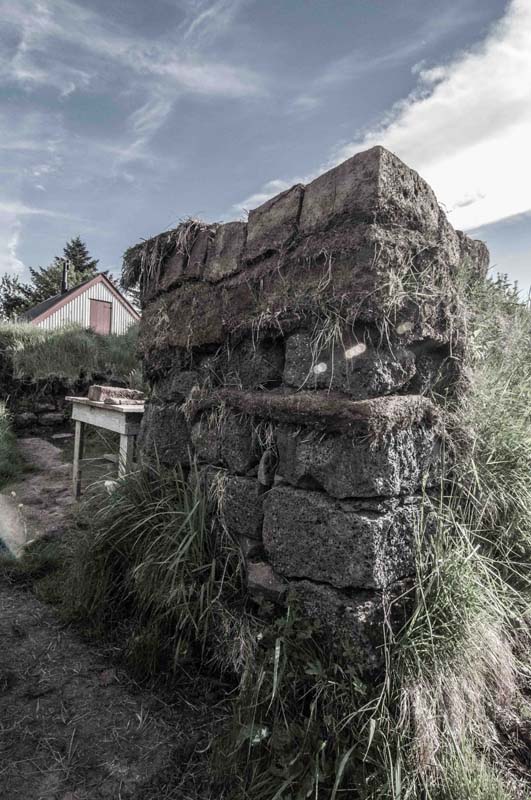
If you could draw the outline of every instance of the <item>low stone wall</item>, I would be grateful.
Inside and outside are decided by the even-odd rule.
[[[389,601],[400,596],[407,581],[414,574],[417,537],[431,535],[424,497],[441,480],[443,455],[448,459],[442,410],[436,400],[451,396],[462,379],[463,325],[456,285],[464,269],[485,275],[489,259],[485,246],[452,229],[428,185],[391,153],[379,147],[359,154],[305,186],[297,185],[250,212],[248,221],[209,226],[193,220],[129,250],[123,272],[131,284],[140,281],[144,308],[140,336],[145,372],[153,390],[143,423],[141,445],[145,458],[156,458],[168,466],[198,462],[201,477],[216,502],[219,520],[240,544],[246,560],[249,592],[279,603],[294,602],[337,634],[347,634],[359,648],[361,665],[377,668],[385,623],[402,612],[398,601],[389,617]]]

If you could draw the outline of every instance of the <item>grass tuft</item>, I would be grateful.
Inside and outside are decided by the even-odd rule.
[[[63,593],[63,605],[71,617],[87,621],[106,631],[127,630],[125,649],[132,664],[140,671],[152,673],[160,669],[174,671],[182,664],[192,661],[204,663],[220,657],[213,643],[219,643],[220,633],[219,619],[235,616],[224,610],[227,601],[235,610],[241,601],[241,557],[238,549],[228,535],[212,527],[207,501],[202,492],[199,480],[188,480],[181,470],[152,469],[132,474],[112,491],[95,493],[86,502],[80,517],[91,521],[71,539],[66,555],[66,581]]]

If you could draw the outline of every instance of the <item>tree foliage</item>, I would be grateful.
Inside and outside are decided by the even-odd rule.
[[[56,256],[48,267],[29,268],[31,280],[29,284],[23,284],[18,277],[5,274],[0,280],[0,319],[9,319],[31,307],[61,292],[64,261],[68,262],[68,287],[72,288],[93,277],[97,274],[98,260],[92,257],[85,243],[81,240],[80,236],[76,236],[65,244],[62,256]]]

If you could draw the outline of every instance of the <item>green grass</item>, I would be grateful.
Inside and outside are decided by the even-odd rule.
[[[119,483],[110,494],[101,490],[88,497],[80,513],[80,520],[90,520],[77,530],[67,545],[65,575],[62,593],[63,608],[71,619],[84,621],[106,633],[125,632],[124,651],[138,672],[175,671],[185,663],[230,662],[230,656],[222,657],[219,647],[221,630],[239,617],[235,610],[242,601],[240,553],[231,539],[211,526],[207,502],[197,480],[187,480],[179,470],[154,469],[133,474]]]
[[[12,430],[9,416],[4,403],[0,402],[0,488],[6,483],[18,476],[21,467],[19,458],[17,452],[15,435]]]
[[[0,359],[8,362],[11,366],[14,378],[32,381],[39,381],[57,378],[72,382],[78,379],[82,373],[86,376],[99,373],[110,373],[117,379],[128,380],[132,372],[138,370],[139,364],[136,351],[137,326],[132,326],[125,335],[101,336],[83,328],[72,326],[49,331],[27,324],[14,324],[2,323],[0,327]]]

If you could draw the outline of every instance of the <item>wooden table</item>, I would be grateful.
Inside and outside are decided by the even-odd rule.
[[[144,404],[122,405],[115,405],[98,401],[93,401],[83,397],[67,397],[66,400],[72,402],[72,418],[75,422],[75,435],[73,465],[73,494],[78,499],[81,492],[81,469],[83,461],[84,435],[84,429],[87,424],[115,432],[120,434],[120,440],[118,462],[118,475],[121,477],[132,471],[135,439],[139,432],[144,409]]]

